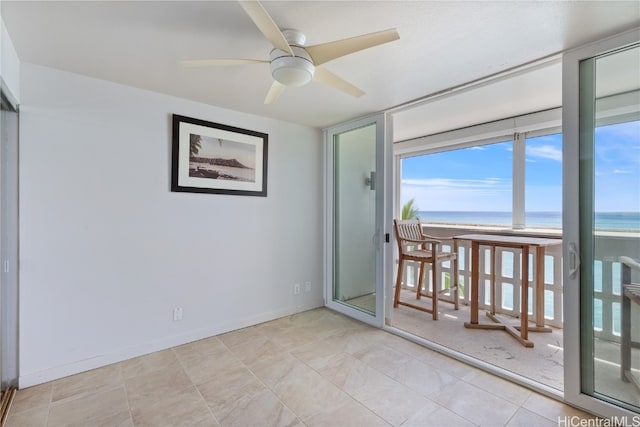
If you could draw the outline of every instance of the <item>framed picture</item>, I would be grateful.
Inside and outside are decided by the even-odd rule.
[[[172,178],[171,191],[178,192],[215,193],[234,195],[267,196],[267,166],[268,138],[267,134],[173,114],[172,150]]]

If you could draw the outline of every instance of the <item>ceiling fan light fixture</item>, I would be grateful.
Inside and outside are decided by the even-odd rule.
[[[272,62],[272,77],[277,81],[286,86],[292,86],[296,87],[305,85],[311,81],[313,77],[314,69],[313,65],[304,60],[294,57],[290,57],[280,61],[279,60],[275,67]]]
[[[296,46],[291,46],[296,56],[287,55],[286,52],[274,49],[271,54],[271,61],[270,65],[272,77],[280,83],[286,86],[292,86],[296,87],[305,85],[313,79],[315,68],[309,56],[304,49]]]

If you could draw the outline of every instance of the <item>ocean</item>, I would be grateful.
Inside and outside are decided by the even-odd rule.
[[[481,212],[459,211],[420,211],[419,216],[424,222],[448,224],[471,225],[498,225],[511,226],[512,220],[511,212]],[[640,231],[640,212],[597,212],[595,215],[595,228],[599,230],[623,230]],[[527,227],[562,228],[562,212],[528,212],[525,219]]]

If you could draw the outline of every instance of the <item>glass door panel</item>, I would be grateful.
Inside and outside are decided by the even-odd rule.
[[[579,66],[579,111],[579,176],[580,278],[580,326],[581,392],[586,394],[636,412],[640,411],[640,303],[640,292],[634,302],[633,294],[624,297],[625,292],[634,289],[632,283],[640,284],[640,185],[640,44],[582,60]]]
[[[336,134],[333,141],[334,161],[334,262],[333,299],[375,315],[376,281],[376,212],[375,208],[376,142],[376,125],[372,124],[364,127]]]
[[[327,306],[377,326],[382,326],[382,282],[384,253],[383,248],[384,186],[383,117],[365,119],[329,130],[327,136],[329,186],[328,217],[329,246],[327,275],[332,281],[327,287]]]
[[[563,55],[563,277],[565,401],[606,418],[615,419],[617,423],[633,422],[640,413],[640,389],[627,379],[624,366],[629,365],[628,371],[637,375],[640,362],[637,345],[630,344],[638,341],[639,309],[623,297],[627,282],[640,282],[640,272],[624,269],[621,261],[640,260],[640,102],[640,34],[635,29],[571,50]],[[624,339],[630,330],[631,339]]]

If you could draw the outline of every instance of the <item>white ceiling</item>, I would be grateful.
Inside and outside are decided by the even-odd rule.
[[[331,61],[325,67],[364,90],[366,94],[358,99],[316,83],[298,88],[288,88],[274,105],[264,105],[263,100],[272,82],[267,64],[206,68],[186,68],[178,64],[180,60],[211,58],[244,58],[267,59],[272,47],[236,1],[106,1],[35,2],[2,0],[0,12],[21,61],[38,64],[231,109],[315,127],[324,127],[392,107],[617,33],[640,25],[640,2],[630,1],[267,1],[262,3],[280,28],[297,28],[306,34],[308,46],[390,28],[397,28],[400,40]],[[428,131],[417,125],[429,120],[438,132],[465,121],[470,124],[497,118],[512,106],[520,113],[560,105],[560,73],[557,61],[537,70],[538,74],[499,83],[501,98],[484,86],[476,96],[468,95],[462,104],[432,109],[431,115],[406,112],[404,118],[396,120],[397,140],[420,135]],[[530,105],[522,105],[523,94],[532,98]]]

